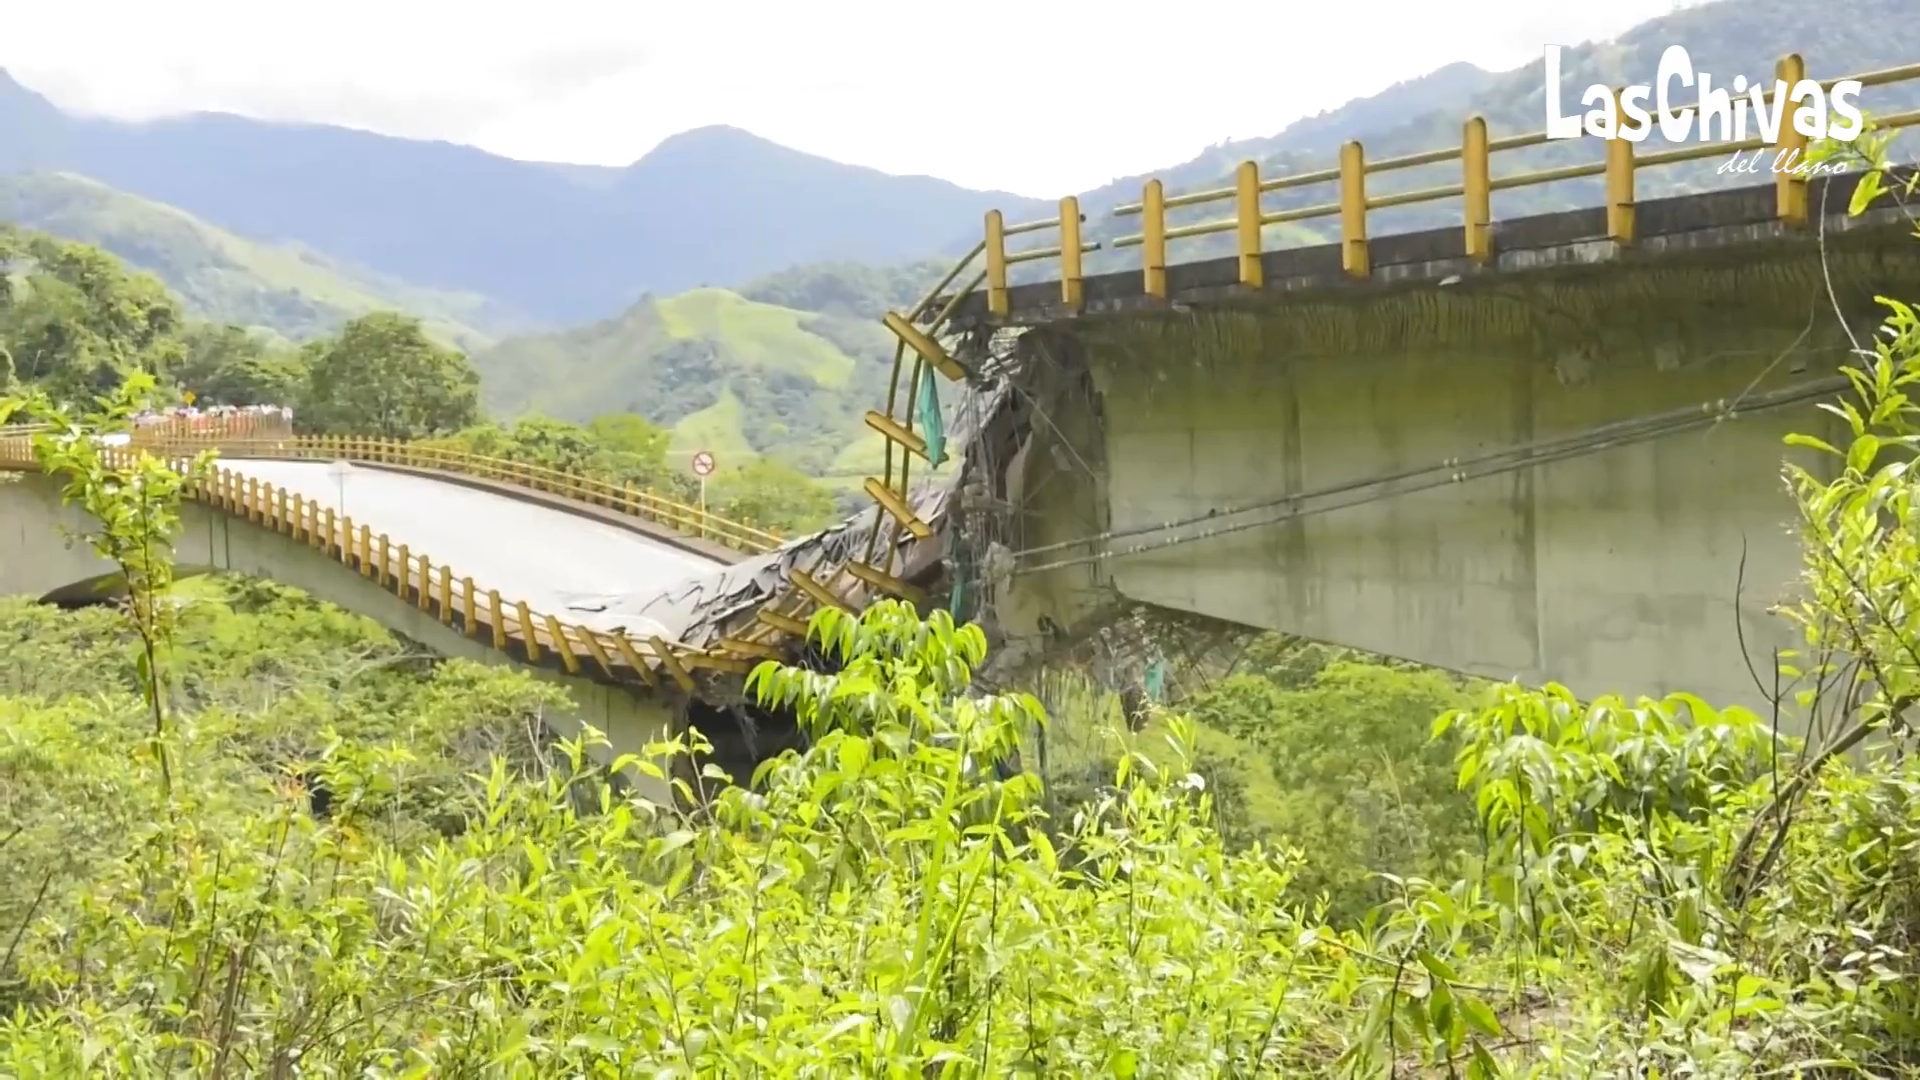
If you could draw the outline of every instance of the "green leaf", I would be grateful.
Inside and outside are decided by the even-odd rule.
[[[1814,436],[1798,433],[1792,433],[1785,436],[1784,441],[1786,445],[1804,447],[1813,449],[1837,456],[1844,456],[1839,450],[1824,440]]]
[[[1470,1080],[1496,1080],[1503,1074],[1498,1065],[1480,1041],[1474,1040],[1471,1047]]]
[[[1471,996],[1459,997],[1459,1006],[1468,1025],[1475,1031],[1489,1037],[1499,1037],[1502,1033],[1496,1013],[1483,999]]]
[[[1435,978],[1449,983],[1458,982],[1459,978],[1452,968],[1428,950],[1422,949],[1416,954],[1419,961]]]
[[[1849,216],[1856,216],[1864,212],[1884,190],[1881,171],[1874,169],[1862,173],[1850,201],[1848,211]]]
[[[1847,463],[1849,468],[1857,472],[1866,473],[1879,453],[1881,445],[1879,439],[1871,433],[1865,433],[1856,437],[1847,454]]]

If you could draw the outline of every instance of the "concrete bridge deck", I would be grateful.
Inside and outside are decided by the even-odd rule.
[[[295,493],[383,534],[399,538],[507,596],[526,601],[534,611],[566,616],[568,621],[606,630],[615,626],[598,610],[609,597],[652,597],[678,584],[716,571],[729,563],[591,517],[487,490],[374,467],[353,467],[342,471],[319,461],[227,460],[226,465],[241,475]],[[619,624],[635,637],[673,634],[659,619],[624,616]]]

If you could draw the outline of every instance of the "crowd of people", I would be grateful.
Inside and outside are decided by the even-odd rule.
[[[146,429],[169,427],[192,433],[209,433],[250,428],[277,429],[284,430],[290,428],[292,420],[292,408],[279,405],[255,405],[239,406],[219,405],[204,407],[181,405],[158,410],[147,410],[133,417],[136,428]]]

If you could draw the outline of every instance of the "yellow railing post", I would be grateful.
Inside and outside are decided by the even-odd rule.
[[[1363,145],[1357,140],[1343,144],[1340,155],[1340,207],[1343,269],[1351,277],[1364,280],[1371,277],[1367,230],[1367,201],[1365,179],[1365,163]]]
[[[377,538],[376,568],[375,575],[376,583],[382,587],[386,586],[390,569],[390,538],[386,533],[380,533]]]
[[[1069,310],[1078,311],[1083,303],[1083,288],[1081,214],[1077,197],[1067,196],[1060,201],[1060,234],[1062,302]]]
[[[397,595],[405,602],[411,578],[412,562],[409,545],[401,542],[397,548],[397,572],[394,583]],[[382,560],[384,569],[387,554],[383,545]]]
[[[419,590],[417,604],[419,611],[430,612],[433,593],[432,582],[432,568],[429,557],[423,553],[418,557],[419,575]]]
[[[373,544],[370,526],[361,525],[358,530],[358,551],[362,575],[371,577],[373,573]]]
[[[471,577],[463,577],[461,581],[462,615],[465,621],[464,629],[468,637],[478,638],[480,621],[476,600],[476,587]]]
[[[549,614],[543,618],[552,641],[553,649],[567,671],[571,674],[579,674],[580,664],[567,639],[564,628],[555,616]]]
[[[1484,262],[1492,255],[1490,142],[1486,120],[1476,115],[1464,124],[1462,152],[1465,255],[1477,262]]]
[[[529,606],[524,600],[516,603],[517,615],[527,662],[538,664],[541,654],[541,648],[537,640],[537,632],[534,626]]]
[[[439,591],[441,606],[439,613],[440,621],[443,625],[451,625],[454,608],[453,600],[452,574],[449,566],[442,564],[439,569]]]
[[[1264,283],[1261,234],[1262,230],[1261,192],[1257,164],[1249,159],[1239,165],[1236,174],[1236,227],[1240,284],[1251,289],[1260,289]]]
[[[1803,165],[1808,138],[1794,127],[1794,119],[1799,107],[1790,99],[1780,107],[1780,126],[1776,154],[1773,164],[1776,192],[1776,212],[1779,219],[1791,227],[1798,228],[1807,225],[1809,213],[1807,175],[1795,170],[1795,166]],[[1776,64],[1776,74],[1791,95],[1792,88],[1805,78],[1805,65],[1798,53],[1785,55]]]
[[[1142,243],[1144,270],[1144,291],[1147,296],[1163,300],[1167,298],[1167,251],[1164,184],[1158,179],[1151,179],[1146,183],[1142,205]]]
[[[1607,227],[1610,239],[1622,246],[1631,246],[1635,239],[1635,167],[1633,143],[1619,135],[1617,131],[1615,137],[1605,142],[1605,183],[1607,203]],[[1625,115],[1620,107],[1620,92],[1616,90],[1616,116]]]
[[[506,651],[508,640],[505,628],[502,600],[497,590],[489,590],[487,594],[493,645],[497,651]]]
[[[325,509],[322,515],[322,531],[323,539],[322,546],[324,551],[331,555],[336,545],[336,517],[335,510],[329,507]]]
[[[290,533],[296,541],[310,538],[310,532],[307,526],[307,505],[301,493],[295,493],[292,497],[292,526]]]
[[[985,238],[986,276],[989,313],[997,317],[1006,317],[1010,312],[1010,299],[1008,289],[1008,266],[1005,245],[1005,231],[1003,215],[997,210],[989,210],[985,216]]]

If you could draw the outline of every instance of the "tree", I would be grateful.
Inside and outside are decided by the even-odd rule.
[[[296,400],[307,383],[308,374],[302,354],[295,349],[274,346],[256,334],[238,326],[197,323],[188,327],[182,337],[182,356],[167,374],[200,403],[230,405],[287,404]]]
[[[474,425],[437,442],[468,453],[592,477],[617,484],[624,484],[683,502],[695,494],[691,479],[667,467],[664,453],[670,434],[636,415],[612,414],[597,418],[589,428],[543,416],[524,417],[510,424],[491,422]]]
[[[143,273],[130,273],[116,258],[94,247],[0,227],[0,280],[18,274],[21,283],[0,288],[0,353],[9,358],[14,378],[37,386],[58,402],[78,401],[109,392],[131,371],[159,372],[176,363],[183,350],[177,336],[185,321],[177,302],[157,279]]]
[[[709,509],[725,517],[787,534],[811,532],[829,523],[835,515],[835,504],[831,491],[792,467],[765,457],[715,479],[709,493]]]
[[[463,353],[435,344],[424,332],[418,319],[390,312],[377,312],[351,321],[334,339],[314,343],[303,351],[308,370],[306,389],[297,414],[304,426],[323,432],[350,432],[400,438],[414,438],[457,431],[474,423],[479,415],[478,376]]]
[[[592,420],[588,427],[594,438],[608,451],[633,455],[635,459],[655,467],[664,465],[666,451],[671,439],[671,432],[636,414],[623,412],[603,415]]]

